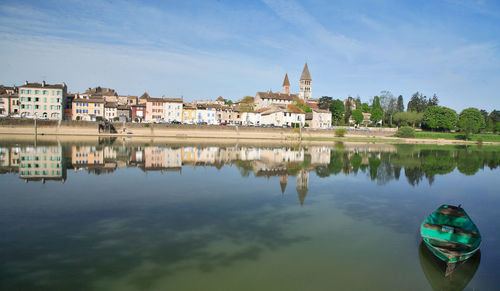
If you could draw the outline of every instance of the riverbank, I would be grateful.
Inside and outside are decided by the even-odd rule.
[[[402,138],[392,137],[397,129],[387,128],[371,128],[367,130],[349,130],[344,137],[336,137],[333,129],[313,129],[305,128],[301,129],[228,126],[204,125],[181,125],[126,123],[112,123],[116,133],[108,133],[100,131],[98,122],[72,121],[56,121],[38,120],[36,131],[37,138],[44,136],[65,136],[71,139],[75,137],[94,137],[141,138],[147,140],[161,138],[202,140],[206,139],[225,140],[230,143],[244,140],[257,142],[271,140],[287,144],[301,142],[307,142],[321,144],[334,142],[385,143],[436,144],[440,145],[453,144],[477,144],[477,140],[466,141],[459,139],[452,139],[452,133],[444,137],[440,133],[418,132],[416,138]],[[26,120],[0,119],[0,135],[23,136],[35,136],[34,120]],[[500,135],[499,139],[483,138],[482,144],[489,145],[500,145]]]
[[[115,133],[106,132],[99,129],[99,123],[95,122],[73,121],[49,121],[43,120],[37,121],[37,126],[35,130],[34,120],[21,120],[5,119],[0,121],[0,134],[14,134],[35,135],[35,131],[37,136],[50,135],[91,136],[119,136],[142,137],[204,138],[227,139],[249,139],[296,140],[312,138],[335,138],[334,130],[328,129],[313,129],[305,128],[301,129],[283,128],[250,127],[234,126],[198,125],[184,125],[125,123],[111,123]],[[373,129],[369,131],[353,130],[348,132],[348,136],[365,138],[368,137],[383,137],[393,135],[395,131],[394,129]]]

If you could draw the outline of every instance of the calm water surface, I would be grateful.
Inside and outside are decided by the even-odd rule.
[[[154,143],[115,140],[67,143],[54,140],[36,143],[0,140],[0,290],[379,290],[429,290],[441,288],[448,290],[498,290],[500,285],[500,222],[498,218],[500,202],[500,149],[494,148],[356,144],[333,144],[329,146],[300,146],[296,147]],[[449,280],[444,279],[439,265],[421,244],[418,228],[428,214],[444,203],[462,204],[479,228],[483,237],[481,252],[459,268]]]

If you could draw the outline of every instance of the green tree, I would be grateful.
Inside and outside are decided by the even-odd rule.
[[[372,105],[371,107],[372,111],[376,109],[377,109],[377,108],[382,110],[382,108],[380,102],[380,97],[378,96],[374,96],[373,100],[372,101]]]
[[[446,107],[436,106],[431,106],[426,109],[424,113],[422,122],[424,127],[434,130],[443,130],[448,131],[453,129],[456,127],[458,119],[457,113],[452,109]]]
[[[345,111],[344,103],[340,100],[338,99],[334,99],[330,106],[330,110],[332,114],[332,121],[334,121],[338,126],[338,124],[342,118]]]
[[[485,122],[483,117],[480,111],[476,108],[467,108],[462,111],[459,116],[458,124],[460,131],[465,133],[468,140],[470,134],[474,133],[478,133],[480,131],[485,128]]]
[[[401,95],[399,95],[397,101],[397,112],[403,112],[404,110],[404,103],[403,96]]]
[[[403,126],[408,125],[410,124],[409,120],[409,116],[410,112],[406,112],[402,111],[394,114],[393,119],[394,122],[399,126]]]
[[[416,91],[412,96],[407,106],[407,111],[424,112],[428,105],[428,103],[427,98],[420,93]]]
[[[321,98],[320,96],[318,103],[318,107],[321,109],[329,109],[332,102],[333,102],[333,98],[328,96],[322,96]]]
[[[344,120],[345,124],[349,124],[349,120],[352,114],[354,100],[352,97],[348,97],[345,106]]]
[[[225,101],[225,105],[229,105],[229,106],[233,104],[233,101],[228,99],[228,100]]]
[[[367,103],[362,103],[361,105],[361,109],[363,113],[369,113],[371,112],[371,108],[369,104]]]
[[[428,99],[427,103],[427,107],[433,106],[437,106],[439,102],[439,99],[437,95],[435,94],[433,94],[433,97]]]
[[[362,103],[360,98],[359,96],[359,94],[355,100],[355,103],[356,109],[360,109],[361,110]]]
[[[358,125],[362,123],[364,119],[364,117],[361,111],[362,110],[357,109],[353,111],[352,112],[352,116],[355,122],[355,124],[359,124]]]
[[[382,110],[379,108],[375,108],[372,112],[370,118],[371,121],[375,123],[377,123],[382,120],[383,116]]]

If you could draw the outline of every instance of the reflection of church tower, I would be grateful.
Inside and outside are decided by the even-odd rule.
[[[297,176],[296,188],[300,203],[302,206],[304,202],[307,195],[309,182],[309,172],[303,169],[301,170],[300,170]]]
[[[285,73],[285,78],[283,82],[282,89],[282,93],[285,94],[290,94],[290,83],[288,77],[287,73],[286,75]]]
[[[285,175],[281,175],[280,178],[280,184],[281,188],[282,196],[284,195],[287,184],[287,177],[289,176]]]
[[[307,63],[306,63],[303,70],[300,80],[300,91],[299,95],[302,100],[306,100],[310,98],[312,98],[312,93],[311,89],[312,85],[311,86],[312,80],[309,71]]]

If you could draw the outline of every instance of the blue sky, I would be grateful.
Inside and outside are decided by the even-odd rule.
[[[280,91],[285,72],[289,75],[293,93],[298,91],[298,82],[304,63],[308,62],[313,81],[313,97],[329,96],[340,98],[360,96],[365,102],[386,89],[396,96],[403,95],[406,103],[414,92],[418,91],[428,96],[437,93],[442,104],[458,111],[472,106],[489,110],[500,108],[500,1],[477,0],[423,1],[392,1],[388,0],[366,1],[286,1],[274,0],[252,1],[100,1],[90,0],[16,1],[2,0],[0,4],[0,60],[3,65],[0,74],[0,82],[6,85],[21,84],[25,80],[55,83],[66,82],[71,92],[82,92],[89,87],[102,86],[116,89],[119,94],[139,95],[146,91],[153,96],[184,97],[187,102],[196,99],[215,99],[218,95],[234,100],[266,90]]]

